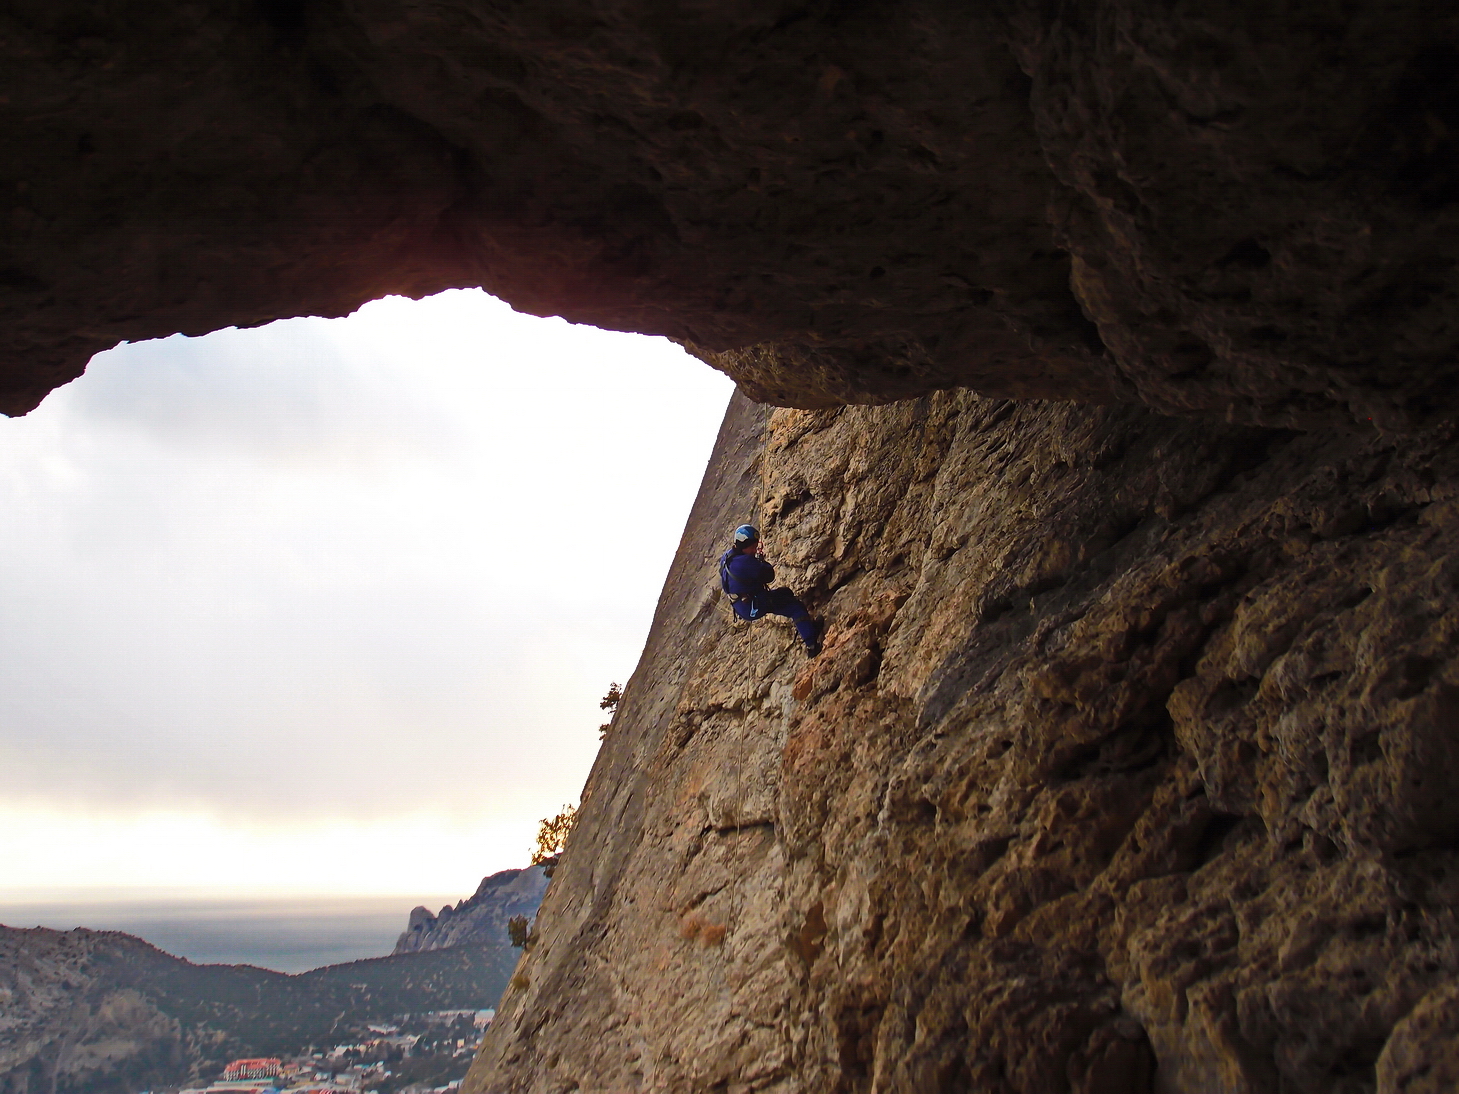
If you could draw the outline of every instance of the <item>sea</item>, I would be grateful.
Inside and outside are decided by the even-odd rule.
[[[398,936],[406,929],[411,908],[421,903],[434,910],[456,899],[443,896],[370,896],[358,897],[232,898],[226,899],[147,897],[115,901],[0,901],[0,925],[23,928],[116,930],[135,935],[164,951],[198,964],[246,964],[293,974],[322,966],[391,954]]]

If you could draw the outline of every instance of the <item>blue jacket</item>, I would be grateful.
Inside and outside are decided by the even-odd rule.
[[[775,571],[772,565],[760,558],[731,549],[721,556],[721,578],[723,590],[732,596],[749,597],[764,590],[774,578]]]

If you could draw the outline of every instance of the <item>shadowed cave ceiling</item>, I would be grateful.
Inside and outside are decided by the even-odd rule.
[[[753,399],[807,408],[888,401],[958,385],[994,396],[1129,402],[1285,427],[1348,420],[1404,429],[1453,412],[1459,248],[1459,16],[1418,0],[1380,5],[1105,2],[592,2],[241,0],[204,5],[15,0],[0,15],[0,190],[10,205],[0,264],[0,411],[21,414],[116,342],[351,310],[370,298],[480,285],[527,311],[676,338],[733,376]]]

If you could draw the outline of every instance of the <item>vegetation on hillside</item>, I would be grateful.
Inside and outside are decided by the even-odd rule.
[[[130,1094],[139,1089],[172,1087],[215,1078],[229,1060],[243,1056],[290,1056],[346,1040],[363,1024],[407,1013],[494,1008],[512,973],[515,955],[509,947],[462,946],[362,960],[291,975],[249,966],[195,965],[121,932],[0,930],[0,990],[12,986],[0,1039],[0,1094]],[[91,1044],[113,1046],[105,1052],[92,1052]]]
[[[600,702],[600,709],[604,710],[609,712],[609,721],[600,725],[599,730],[600,738],[605,738],[612,727],[612,719],[622,698],[622,692],[619,684],[615,682],[610,684],[609,690]]]

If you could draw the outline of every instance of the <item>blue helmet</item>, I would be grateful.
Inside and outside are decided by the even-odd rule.
[[[746,524],[736,528],[734,534],[734,542],[737,547],[759,540],[759,534],[756,528],[750,525]]]

